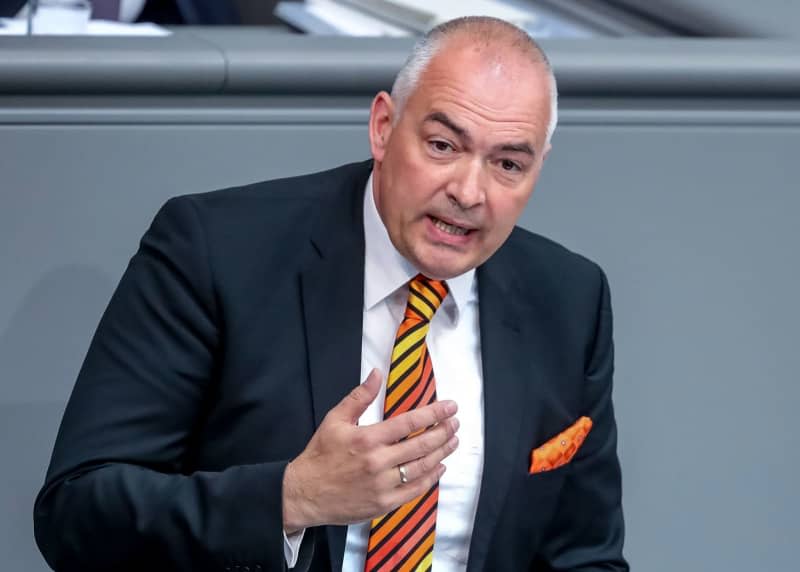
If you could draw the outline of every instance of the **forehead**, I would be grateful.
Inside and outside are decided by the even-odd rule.
[[[433,112],[442,112],[465,128],[491,139],[506,137],[525,138],[538,149],[543,145],[550,114],[550,88],[546,67],[523,54],[473,44],[463,41],[453,41],[444,46],[431,61],[423,73],[407,104],[418,122]]]

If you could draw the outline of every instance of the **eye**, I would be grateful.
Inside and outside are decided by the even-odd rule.
[[[518,172],[521,170],[521,166],[517,163],[511,160],[507,159],[503,159],[498,163],[503,171],[512,172]]]
[[[442,140],[433,140],[429,142],[429,144],[433,150],[439,153],[446,153],[453,150],[453,146],[447,142]]]

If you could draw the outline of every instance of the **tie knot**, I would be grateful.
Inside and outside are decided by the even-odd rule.
[[[421,274],[419,274],[409,282],[409,292],[408,301],[405,313],[405,318],[429,322],[447,295],[449,290],[445,282],[428,278]]]

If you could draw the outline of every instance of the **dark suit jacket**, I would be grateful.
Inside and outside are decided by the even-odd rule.
[[[371,163],[362,163],[303,177],[261,183],[238,189],[171,199],[159,212],[130,263],[98,327],[63,418],[46,481],[35,503],[35,539],[50,565],[60,571],[123,570],[278,570],[284,567],[281,502],[282,475],[287,462],[300,453],[327,411],[359,382],[364,273],[363,194]],[[598,266],[537,235],[516,228],[506,243],[477,271],[485,401],[485,460],[468,570],[628,570],[622,556],[623,526],[611,387],[613,360],[611,315],[607,282]],[[584,415],[592,417],[595,426],[570,464],[543,474],[528,475],[530,451]],[[325,571],[341,568],[346,527],[329,526],[309,530],[301,552],[302,567]]]

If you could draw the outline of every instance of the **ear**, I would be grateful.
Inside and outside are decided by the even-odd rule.
[[[369,123],[369,135],[371,151],[373,158],[376,162],[381,162],[385,156],[386,150],[392,130],[395,110],[394,104],[389,94],[384,91],[382,91],[374,97],[371,107]]]
[[[542,161],[546,160],[549,153],[552,148],[551,142],[547,142],[544,149],[542,157]]]

